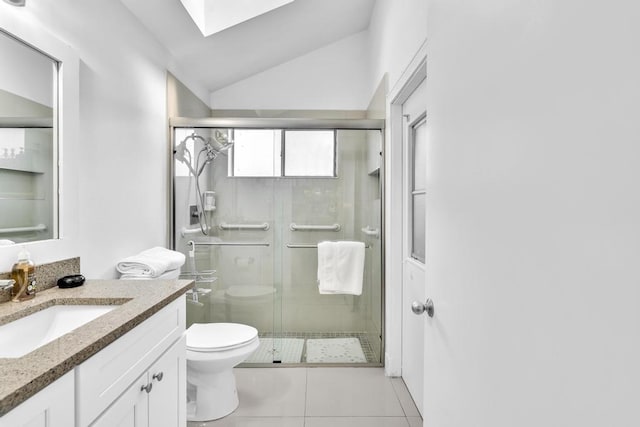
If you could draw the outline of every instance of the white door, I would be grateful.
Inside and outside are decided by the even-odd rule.
[[[402,377],[421,414],[423,409],[424,318],[412,313],[412,304],[416,302],[421,303],[426,300],[425,287],[425,251],[426,173],[426,84],[424,80],[402,105],[402,112],[405,119],[403,132],[404,172],[403,188],[404,200],[403,230],[402,309]]]

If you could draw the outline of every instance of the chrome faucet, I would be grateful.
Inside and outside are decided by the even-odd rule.
[[[12,297],[14,285],[15,281],[11,279],[4,279],[0,281],[0,303],[2,303],[10,301]]]
[[[0,280],[0,290],[12,290],[15,283],[16,282],[12,279],[7,279],[9,280]]]

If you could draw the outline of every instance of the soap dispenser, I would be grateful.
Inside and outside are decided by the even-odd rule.
[[[30,258],[30,253],[23,249],[19,254],[17,261],[12,267],[11,276],[15,282],[12,293],[12,301],[18,302],[28,300],[34,298],[36,294],[35,265]]]

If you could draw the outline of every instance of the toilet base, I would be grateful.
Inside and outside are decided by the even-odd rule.
[[[235,378],[232,368],[224,371],[216,373],[211,373],[199,378],[199,384],[190,384],[189,388],[195,392],[195,399],[188,404],[187,421],[208,421],[218,419],[226,416],[230,414],[238,407],[239,403]]]

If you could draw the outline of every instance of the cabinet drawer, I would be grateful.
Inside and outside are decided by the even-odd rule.
[[[137,378],[141,376],[152,363],[178,339],[182,336],[185,330],[185,298],[180,298],[167,306],[77,367],[76,368],[76,404],[77,426],[83,427],[88,425],[126,390]]]

